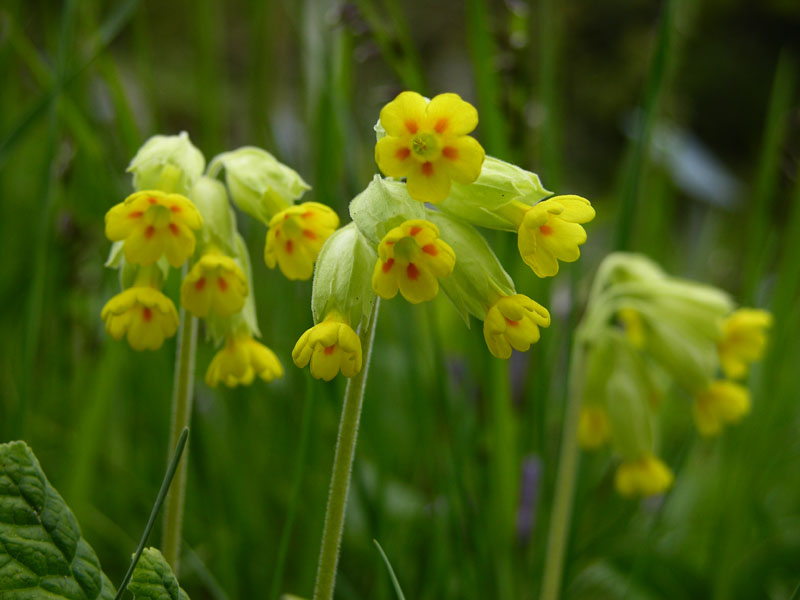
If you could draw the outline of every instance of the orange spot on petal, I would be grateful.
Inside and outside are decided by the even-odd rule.
[[[459,156],[458,148],[448,146],[444,146],[442,150],[442,155],[446,158],[450,160],[457,160]]]
[[[300,216],[304,219],[308,219],[310,218],[314,215],[314,211],[310,210],[309,210],[305,212]]]
[[[205,278],[200,278],[195,282],[194,286],[197,291],[201,291],[205,286],[206,282]]]
[[[228,287],[228,284],[226,280],[222,277],[218,277],[217,282],[218,286],[222,292],[226,291]]]
[[[418,123],[410,119],[405,121],[405,126],[408,131],[412,134],[416,134],[419,128]]]
[[[148,200],[150,204],[156,204],[157,202],[156,198],[152,197],[149,197]]]
[[[421,170],[422,174],[429,177],[433,175],[434,170],[433,165],[433,163],[429,161],[421,164]]]
[[[129,218],[139,218],[143,215],[143,211],[132,211],[129,215],[128,214]]]
[[[151,225],[146,228],[145,233],[145,237],[149,239],[152,238],[155,232],[155,227]]]
[[[334,353],[336,346],[334,345],[330,346],[328,346],[324,347],[324,352],[326,355],[330,355]]]
[[[541,234],[546,236],[550,235],[554,232],[553,231],[551,227],[545,224],[545,225],[540,226],[539,231],[540,229]]]
[[[507,318],[505,320],[509,327],[516,327],[518,326],[520,322],[519,321],[515,321]]]
[[[313,232],[313,231],[309,229],[305,229],[304,231],[303,229],[303,235],[307,238],[311,240],[315,240],[317,238],[317,234]]]
[[[422,251],[432,256],[436,256],[438,254],[438,250],[437,249],[433,243],[430,243],[423,246]]]
[[[290,254],[293,252],[293,244],[291,240],[288,240],[285,245],[286,252]]]
[[[401,160],[405,160],[410,155],[411,151],[409,148],[400,148],[396,151],[395,156],[397,159]]]
[[[409,232],[411,236],[415,236],[423,229],[419,226],[413,226],[410,230]]]
[[[177,205],[172,205],[170,208],[171,212],[176,213],[182,212],[181,211],[181,207]]]
[[[447,118],[440,118],[436,123],[434,127],[435,131],[440,134],[444,132],[447,128],[449,123]]]
[[[384,264],[383,262],[382,269],[383,273],[388,273],[391,269],[393,266],[394,262],[395,262],[393,258],[388,259]]]
[[[420,273],[419,270],[414,263],[409,263],[407,269],[407,275],[409,279],[414,280],[418,279]]]
[[[179,234],[179,230],[178,226],[174,223],[169,223],[169,228],[172,234],[176,236]]]
[[[150,322],[152,318],[152,312],[150,308],[148,307],[144,307],[143,311],[143,315],[142,315],[145,322]]]

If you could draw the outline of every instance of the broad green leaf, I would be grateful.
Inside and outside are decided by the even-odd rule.
[[[128,589],[136,600],[189,600],[188,595],[181,589],[173,572],[160,551],[155,548],[145,548],[134,570]]]
[[[4,600],[112,600],[114,596],[113,586],[102,571],[96,554],[82,537],[78,523],[60,495],[49,483],[33,453],[23,441],[0,444],[0,597]]]

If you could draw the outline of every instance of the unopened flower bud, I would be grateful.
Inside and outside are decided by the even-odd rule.
[[[205,159],[201,151],[192,144],[186,131],[177,135],[157,135],[148,139],[130,162],[127,171],[133,173],[133,185],[136,190],[159,190],[165,192],[186,195],[203,172],[205,165]]]

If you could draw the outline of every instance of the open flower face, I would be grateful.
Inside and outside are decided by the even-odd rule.
[[[193,230],[198,230],[202,224],[202,217],[190,200],[179,194],[169,194],[153,190],[136,192],[110,209],[105,216],[105,226],[106,236],[113,241],[124,241],[124,249],[125,259],[132,264],[152,265],[164,254],[172,267],[179,267],[194,253],[195,241]]]
[[[619,494],[626,497],[639,496],[650,496],[663,493],[671,487],[674,480],[674,476],[668,467],[659,459],[650,453],[634,460],[627,460],[620,464],[615,474],[615,486]]]
[[[248,290],[247,280],[239,267],[232,258],[217,252],[210,252],[202,256],[192,268],[182,283],[181,292],[181,302],[184,307],[197,317],[207,317],[211,309],[220,317],[227,317],[241,310],[244,305]]]
[[[705,436],[719,435],[724,425],[736,423],[750,411],[750,398],[748,389],[737,383],[723,380],[713,382],[704,390],[696,394],[693,407],[694,420],[698,431]]]
[[[337,229],[339,222],[338,215],[328,206],[314,202],[308,202],[292,206],[274,215],[270,221],[265,250],[265,263],[270,268],[275,268],[276,263],[289,280],[307,280],[312,276],[314,264],[325,241]]]
[[[721,365],[723,370],[728,377],[737,379],[746,376],[750,363],[758,361],[762,356],[767,343],[766,331],[772,324],[772,316],[768,311],[748,308],[743,308],[733,312],[723,323],[722,330],[722,337],[718,344],[718,351]]]
[[[213,358],[206,373],[206,382],[210,387],[215,387],[221,382],[230,387],[251,384],[256,376],[268,382],[283,376],[283,368],[279,360],[272,350],[253,339],[246,329],[242,330],[228,337],[224,346]]]
[[[496,357],[506,359],[510,357],[512,348],[521,351],[527,351],[532,343],[536,343],[540,337],[539,327],[548,327],[550,323],[550,315],[546,309],[525,295],[518,294],[499,298],[488,310],[484,322],[484,338],[491,353]]]
[[[478,114],[474,107],[460,98],[457,94],[449,93],[437,95],[428,103],[422,95],[407,91],[401,93],[381,110],[380,122],[387,134],[378,141],[375,150],[375,159],[381,171],[389,177],[407,177],[407,188],[411,197],[422,202],[438,203],[444,200],[449,194],[451,181],[468,184],[474,182],[479,177],[485,153],[480,144],[468,134],[474,130],[478,123]]]
[[[139,286],[128,289],[110,299],[102,310],[101,317],[105,322],[107,331],[114,339],[119,340],[126,336],[131,347],[135,350],[155,350],[161,347],[165,339],[174,335],[178,325],[178,314],[172,301],[161,292],[151,287]]]
[[[374,291],[380,296],[387,299],[393,298],[399,291],[407,301],[415,304],[435,298],[439,288],[438,279],[449,275],[453,270],[455,263],[455,254],[451,247],[439,238],[439,229],[432,223],[425,220],[410,220],[389,231],[380,243],[378,249],[379,257],[373,273],[372,284]]]
[[[580,256],[579,246],[586,242],[586,233],[581,224],[591,221],[596,213],[587,199],[570,195],[554,197],[526,208],[518,225],[518,247],[521,256],[539,278],[557,275],[559,267],[558,261],[575,262]]]
[[[345,377],[352,377],[361,370],[362,362],[362,351],[361,342],[357,334],[340,316],[330,314],[322,322],[304,332],[296,344],[292,354],[294,362],[299,368],[303,368],[310,363],[311,375],[316,378],[331,381],[340,371]]]

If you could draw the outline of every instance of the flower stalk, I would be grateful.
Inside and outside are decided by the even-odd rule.
[[[313,597],[314,600],[332,600],[341,541],[344,525],[344,518],[360,419],[369,366],[380,299],[376,298],[368,317],[362,319],[360,334],[363,351],[363,367],[356,375],[349,379],[346,388],[336,447],[331,481],[326,509],[321,548]]]

